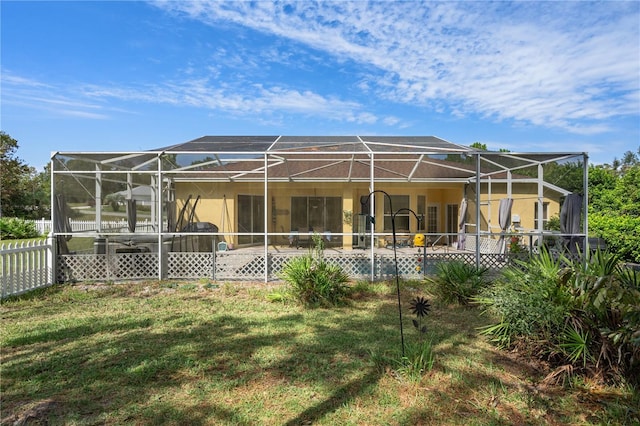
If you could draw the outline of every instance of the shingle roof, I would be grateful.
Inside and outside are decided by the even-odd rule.
[[[433,153],[443,152],[463,152],[474,151],[471,148],[449,142],[433,136],[204,136],[193,140],[166,147],[156,149],[155,151],[176,152],[301,152],[315,151],[320,152],[427,152]]]

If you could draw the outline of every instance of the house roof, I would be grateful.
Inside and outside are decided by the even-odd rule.
[[[187,152],[251,152],[255,153],[262,152],[274,153],[279,152],[311,152],[315,151],[332,152],[360,152],[365,153],[388,152],[427,152],[434,153],[463,152],[474,151],[471,148],[449,142],[434,136],[204,136],[187,142],[156,149],[156,151],[163,151],[168,153]]]
[[[374,171],[376,178],[391,181],[461,179],[467,179],[475,173],[474,167],[466,165],[452,169],[446,167],[447,162],[441,161],[447,156],[454,156],[475,151],[468,147],[452,143],[433,136],[205,136],[187,142],[157,149],[173,156],[170,167],[174,173],[186,172],[181,178],[194,179],[241,181],[263,180],[265,170],[263,153],[269,156],[267,171],[270,180],[303,181],[365,181],[371,179],[371,160],[375,159]]]
[[[119,195],[125,198],[131,195],[131,199],[142,200],[151,200],[151,196],[153,191],[152,187],[147,185],[138,186],[134,187],[130,190],[125,190],[119,191],[111,195]]]

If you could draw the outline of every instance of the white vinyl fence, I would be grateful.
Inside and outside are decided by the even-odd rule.
[[[93,231],[98,229],[96,222],[88,220],[70,220],[72,232]],[[128,231],[128,224],[125,218],[121,220],[111,221],[102,221],[102,229],[117,232],[124,232]],[[47,235],[53,229],[51,220],[45,219],[41,219],[37,220],[31,220],[41,235]],[[153,223],[148,219],[136,221],[136,231],[145,232],[153,232],[154,230]]]
[[[13,295],[18,295],[37,288],[49,286],[53,283],[53,256],[53,239],[8,243],[0,243],[0,274],[1,294],[2,298]]]

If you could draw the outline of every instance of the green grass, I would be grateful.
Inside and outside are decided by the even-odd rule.
[[[379,359],[400,355],[400,338],[394,285],[356,283],[357,290],[349,306],[327,309],[306,310],[290,302],[269,303],[267,296],[279,287],[256,284],[169,281],[126,284],[83,284],[48,288],[2,302],[0,335],[2,370],[2,425],[30,417],[49,424],[120,424],[261,425],[306,424],[334,425],[493,424],[624,424],[638,418],[639,395],[630,389],[604,387],[575,381],[573,388],[542,386],[544,371],[507,353],[500,352],[479,337],[476,328],[487,324],[476,309],[443,305],[435,302],[426,322],[434,342],[435,365],[418,381],[407,379]],[[412,329],[408,303],[411,298],[422,294],[415,282],[403,289],[406,341],[418,338]]]

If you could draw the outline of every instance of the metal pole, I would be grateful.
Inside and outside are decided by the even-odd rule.
[[[480,267],[480,222],[481,218],[480,209],[481,198],[480,193],[481,189],[480,180],[481,169],[480,164],[480,152],[476,156],[476,239],[475,258],[476,268],[479,269]]]
[[[268,215],[271,210],[269,205],[268,190],[268,155],[266,152],[264,155],[264,200],[263,204],[264,206],[263,223],[264,229],[263,233],[264,243],[264,282],[267,283],[268,281],[268,246],[269,242],[268,231],[268,222],[269,224]]]
[[[395,214],[393,214],[392,203],[391,196],[386,192],[382,190],[375,190],[370,192],[365,203],[368,202],[372,194],[379,192],[383,194],[388,198],[391,215],[391,220],[392,230],[395,273],[397,295],[399,316],[402,354],[403,358],[405,355],[405,348],[403,328],[402,314],[401,301],[399,277],[396,246],[397,246],[395,222]],[[374,219],[372,216],[371,221],[372,229],[375,224]]]
[[[584,194],[583,198],[584,208],[584,219],[583,226],[584,240],[585,242],[584,247],[584,251],[586,254],[586,256],[590,256],[590,250],[588,238],[588,199],[589,195],[588,188],[589,188],[588,181],[589,174],[588,173],[588,154],[583,152],[583,190]]]
[[[163,232],[163,211],[162,207],[164,198],[162,188],[163,184],[162,177],[162,158],[165,153],[160,153],[157,158],[157,179],[154,190],[156,193],[156,204],[155,208],[157,211],[156,219],[157,223],[155,224],[157,229],[158,255],[158,279],[161,280],[164,278],[166,265],[165,264],[165,259],[168,255],[165,251]],[[168,211],[166,216],[169,217]],[[174,231],[168,229],[166,231]]]

